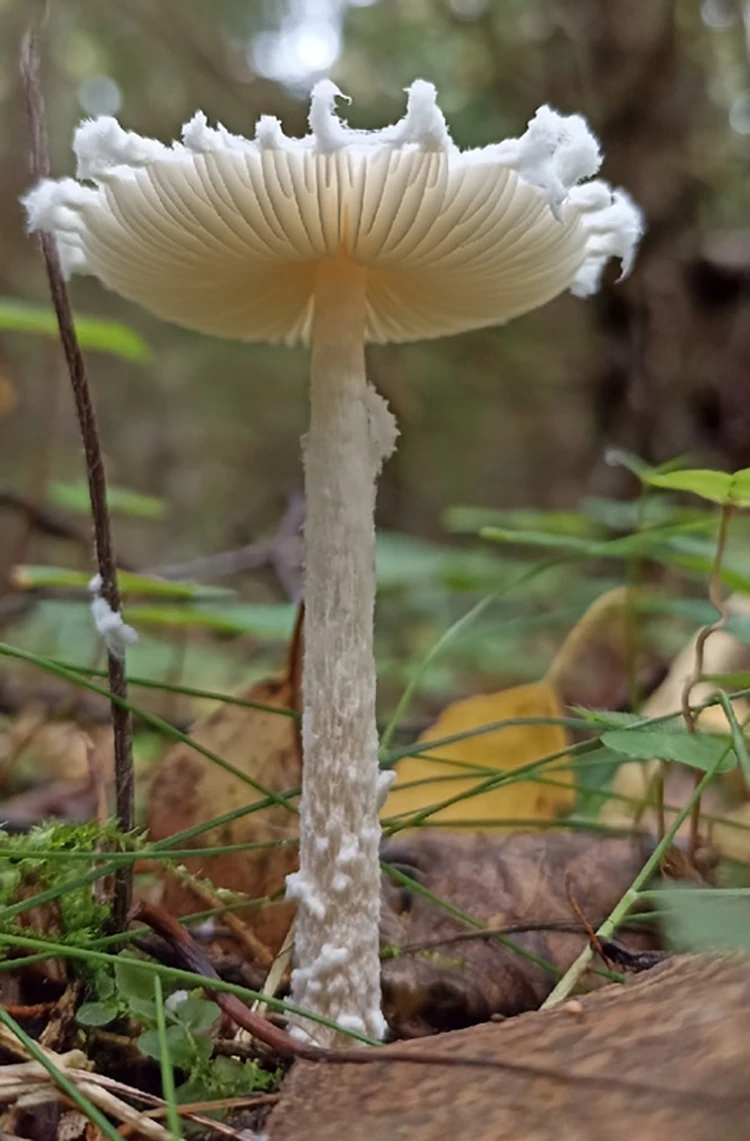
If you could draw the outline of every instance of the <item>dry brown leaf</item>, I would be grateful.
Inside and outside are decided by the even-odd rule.
[[[377,1065],[332,1066],[304,1063],[296,1064],[265,1127],[270,1141],[448,1141],[457,1137],[475,1141],[739,1141],[748,1135],[747,1073],[750,1066],[750,967],[746,958],[684,957],[658,967],[623,987],[613,987],[582,998],[577,1009],[559,1008],[401,1046],[409,1053],[435,1055],[434,1063],[417,1065],[383,1058]],[[439,1065],[441,1053],[493,1060],[498,1068]]]
[[[552,724],[510,726],[438,747],[427,756],[407,757],[398,764],[396,781],[384,809],[384,818],[415,812],[471,789],[492,773],[518,769],[554,752],[564,750],[569,740],[562,726]],[[554,765],[554,778],[572,785],[569,789],[553,787],[530,780],[514,782],[471,797],[444,808],[430,817],[431,823],[462,821],[471,830],[502,827],[491,822],[536,819],[549,820],[573,807],[572,771],[560,761]],[[549,718],[561,716],[560,704],[554,689],[547,682],[537,682],[462,700],[449,705],[434,724],[419,739],[420,744],[466,732],[494,722],[523,718]],[[464,777],[468,766],[487,770]]]
[[[628,663],[629,641],[627,623],[628,588],[618,587],[599,595],[566,637],[546,675],[546,679],[560,696],[563,704],[602,709],[619,709],[628,701]],[[636,682],[640,688],[649,688],[658,665],[653,655],[640,650]]]
[[[532,929],[508,934],[516,944],[564,971],[582,950],[587,938],[568,899],[569,893],[594,928],[603,921],[630,885],[648,856],[643,841],[571,833],[555,834],[517,833],[505,836],[453,836],[425,832],[390,842],[382,857],[440,898],[492,929],[526,926]],[[382,970],[385,1013],[398,1036],[411,1036],[445,1030],[485,1020],[495,1013],[510,1015],[536,1008],[551,991],[556,980],[553,974],[493,940],[471,936],[471,928],[417,891],[408,891],[384,874],[382,941],[405,952],[384,961]],[[649,937],[627,935],[623,940],[639,947],[656,945]]]
[[[580,694],[594,683],[599,688],[601,677],[614,670],[619,684],[625,676],[626,627],[625,623],[628,594],[627,588],[617,587],[601,595],[592,603],[573,628],[568,632],[547,673],[547,681],[560,693],[574,692],[579,703],[600,707],[610,707],[610,702],[602,704],[601,700],[582,701]]]
[[[301,784],[301,764],[297,722],[288,716],[225,704],[198,722],[191,737],[275,793],[287,791]],[[150,789],[147,812],[149,834],[155,841],[263,798],[252,787],[181,742],[172,748],[160,763]],[[184,865],[196,876],[209,879],[214,885],[255,897],[272,894],[283,888],[285,876],[297,867],[297,846],[287,846],[184,860]],[[273,805],[198,836],[192,843],[198,851],[203,847],[282,840],[297,836],[297,817],[280,805]],[[241,913],[261,941],[274,952],[281,946],[292,915],[291,906],[282,902]],[[258,683],[243,695],[245,699],[283,709],[297,708],[296,683],[285,679]],[[163,905],[178,916],[203,909],[204,904],[172,876],[165,877]]]

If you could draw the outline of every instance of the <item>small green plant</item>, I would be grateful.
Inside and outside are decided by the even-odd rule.
[[[211,1032],[221,1015],[220,1007],[196,991],[175,990],[164,1000],[165,1034],[161,1035],[158,1025],[158,1006],[155,998],[153,975],[139,967],[137,960],[123,953],[111,973],[105,970],[95,973],[92,987],[98,998],[79,1007],[77,1020],[83,1027],[101,1027],[123,1018],[144,1028],[137,1039],[137,1045],[142,1054],[162,1064],[169,1063],[186,1076],[176,1091],[177,1102],[184,1103],[224,1099],[273,1088],[279,1078],[277,1074],[264,1070],[254,1062],[214,1054],[214,1044]]]
[[[122,834],[114,821],[77,823],[50,821],[34,827],[27,834],[13,835],[0,831],[0,910],[16,903],[28,891],[50,893],[49,902],[54,902],[61,936],[67,941],[84,943],[101,935],[110,917],[110,904],[93,892],[90,884],[75,885],[80,876],[80,867],[71,859],[55,859],[55,853],[89,853],[93,864],[98,857],[105,861],[107,853],[134,847],[137,838]],[[13,931],[12,925],[0,919],[0,930]]]

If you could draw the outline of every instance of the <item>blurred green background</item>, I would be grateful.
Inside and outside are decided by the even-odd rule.
[[[586,303],[566,296],[506,327],[424,344],[370,348],[370,377],[392,404],[402,431],[399,450],[384,472],[379,497],[381,599],[378,617],[382,701],[387,707],[440,633],[480,596],[505,584],[531,565],[521,547],[498,549],[456,532],[456,507],[555,512],[530,518],[566,531],[613,527],[613,501],[635,498],[638,486],[625,469],[605,462],[611,447],[626,447],[655,464],[682,453],[701,464],[735,468],[750,464],[750,5],[738,0],[118,0],[52,0],[43,67],[53,174],[72,175],[71,131],[87,115],[115,114],[125,127],[170,141],[198,107],[234,132],[250,134],[260,113],[279,115],[288,134],[305,133],[308,89],[325,73],[353,98],[347,115],[352,126],[381,126],[403,114],[404,88],[417,76],[434,82],[456,143],[470,147],[520,134],[540,103],[585,115],[603,143],[605,179],[625,186],[645,210],[649,229],[631,279],[615,287],[616,265],[609,268],[603,293]],[[273,536],[301,485],[300,439],[307,421],[307,364],[305,351],[231,344],[171,328],[82,277],[71,285],[77,313],[117,324],[88,330],[87,358],[112,485],[118,551],[127,567],[145,569],[186,562]],[[91,564],[80,444],[58,344],[43,332],[46,283],[36,245],[26,237],[18,198],[29,185],[27,125],[17,63],[20,40],[37,6],[30,0],[0,0],[0,297],[0,561],[2,638],[45,653],[95,665],[98,653],[81,591],[21,575],[13,567],[49,565],[89,571]],[[217,687],[235,685],[281,663],[293,616],[289,593],[296,553],[285,546],[288,574],[250,567],[228,576],[194,567],[194,577],[234,592],[193,602],[127,600],[143,638],[131,657],[132,671]],[[424,679],[429,705],[459,693],[539,676],[562,637],[591,599],[616,580],[622,568],[602,566],[594,577],[561,568],[507,597]],[[518,513],[506,517],[515,527],[530,520]]]

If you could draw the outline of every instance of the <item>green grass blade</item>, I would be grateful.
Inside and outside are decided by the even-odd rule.
[[[183,1136],[181,1119],[177,1108],[174,1072],[171,1060],[167,1035],[163,991],[161,978],[157,973],[154,977],[154,996],[156,1008],[156,1019],[160,1050],[160,1062],[162,1085],[162,1092],[166,1105],[166,1112],[168,1125],[175,1141],[181,1141]]]

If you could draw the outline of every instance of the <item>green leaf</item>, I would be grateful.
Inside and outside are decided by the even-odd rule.
[[[118,577],[121,592],[179,600],[208,599],[231,596],[233,592],[224,588],[205,586],[189,582],[176,582],[120,571]],[[87,589],[92,574],[58,567],[26,565],[17,565],[13,570],[13,586],[19,590],[50,589]]]
[[[750,505],[750,469],[742,469],[734,473],[731,492],[732,496],[732,501],[735,505],[744,507]]]
[[[153,999],[145,999],[132,994],[127,996],[127,1001],[130,1012],[139,1019],[148,1023],[154,1022],[156,1018],[156,1006]]]
[[[606,747],[632,758],[648,760],[655,759],[678,762],[706,772],[718,764],[717,772],[726,772],[734,767],[737,759],[731,747],[731,740],[727,737],[704,733],[690,734],[685,731],[634,728],[607,731],[601,739]]]
[[[254,1061],[245,1061],[220,1055],[211,1062],[210,1076],[213,1093],[215,1097],[245,1096],[256,1091],[272,1089],[277,1085],[278,1075],[262,1069]]]
[[[659,909],[663,906],[667,913],[665,925],[669,941],[678,950],[693,951],[732,950],[750,953],[750,895],[725,894],[718,890],[709,892],[693,890],[689,888],[675,888],[669,891],[659,892]]]
[[[214,1045],[212,1037],[205,1034],[193,1035],[188,1031],[184,1031],[189,1038],[192,1056],[191,1067],[193,1071],[207,1065],[213,1053]]]
[[[173,1025],[166,1028],[165,1036],[170,1060],[174,1066],[184,1069],[189,1069],[194,1062],[196,1053],[195,1044],[188,1032],[180,1025]],[[137,1045],[143,1054],[158,1061],[162,1062],[162,1054],[160,1036],[158,1030],[147,1030],[137,1040]],[[213,1045],[208,1040],[209,1053]]]
[[[128,515],[139,518],[157,519],[165,516],[166,506],[163,500],[109,484],[107,488],[107,500],[110,511],[114,514]],[[91,510],[88,485],[85,481],[71,482],[52,481],[47,490],[47,498],[52,505],[74,513],[89,515]]]
[[[153,974],[139,965],[138,961],[125,954],[120,954],[115,965],[115,979],[118,992],[127,1000],[138,999],[153,1002]]]
[[[94,317],[78,316],[74,320],[77,337],[82,348],[105,352],[141,364],[147,364],[152,358],[151,348],[141,336],[129,327],[119,323]],[[58,338],[59,334],[57,321],[54,310],[50,307],[0,297],[0,330],[29,333]]]
[[[104,1000],[114,997],[116,990],[114,979],[107,971],[100,971],[96,973],[95,980],[96,990],[100,999]]]
[[[685,469],[677,471],[665,472],[649,470],[640,473],[641,479],[647,484],[669,490],[689,492],[712,502],[743,507],[750,505],[750,469],[742,469],[734,473],[727,473],[710,469]]]
[[[198,998],[187,998],[169,1011],[172,1017],[187,1029],[198,1032],[210,1029],[220,1016],[221,1012],[219,1006],[214,1002]]]
[[[710,469],[688,469],[673,472],[661,473],[646,470],[640,474],[643,481],[650,485],[674,491],[683,491],[692,493],[710,501],[722,504],[730,502],[733,478],[730,474]]]
[[[82,1004],[78,1010],[76,1017],[77,1022],[82,1026],[99,1027],[108,1025],[117,1017],[119,1012],[117,1007],[101,1002],[87,1002]]]
[[[242,1083],[246,1082],[248,1073],[248,1063],[235,1058],[218,1055],[213,1065],[214,1074],[217,1081],[231,1088],[232,1092],[224,1096],[238,1095],[242,1093],[247,1094],[248,1088],[242,1089]],[[253,1070],[257,1068],[251,1061],[249,1068]]]

